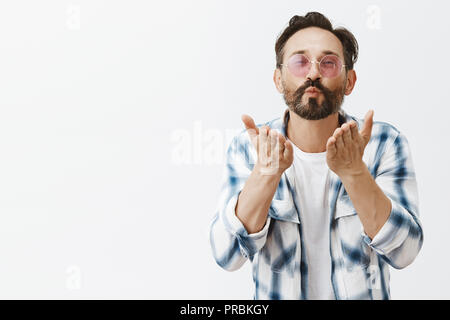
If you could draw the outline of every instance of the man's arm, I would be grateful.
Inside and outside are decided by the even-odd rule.
[[[279,183],[283,171],[293,163],[293,148],[290,142],[285,140],[283,136],[275,130],[270,130],[266,126],[258,130],[249,116],[242,117],[251,141],[246,140],[241,136],[234,138],[228,150],[223,187],[220,198],[217,212],[210,226],[210,242],[214,258],[219,265],[226,270],[231,271],[239,269],[243,264],[264,246],[270,222],[268,215],[271,202]],[[248,161],[251,157],[248,153],[253,144],[257,151],[257,157],[256,164],[252,168]]]
[[[388,217],[391,209],[391,204],[389,200],[373,179],[367,167],[362,159],[365,149],[370,139],[373,123],[373,111],[369,111],[366,115],[362,130],[358,131],[356,122],[352,121],[337,128],[327,142],[327,164],[340,178],[359,216],[365,231],[369,237],[373,238],[384,224]]]
[[[236,208],[236,215],[245,227],[248,233],[255,233],[261,231],[266,222],[270,205],[281,178],[282,173],[293,163],[293,147],[291,143],[285,139],[283,135],[274,130],[270,130],[268,127],[264,126],[259,130],[251,117],[244,115],[242,119],[248,132],[253,145],[257,151],[257,155],[258,159],[251,174],[239,196]]]
[[[343,184],[362,223],[364,230],[372,240],[386,222],[391,212],[392,208],[391,202],[376,183],[366,166],[364,166],[361,171],[352,175],[348,175],[340,177]]]
[[[418,216],[418,198],[417,185],[410,150],[406,139],[400,132],[396,135],[381,157],[375,181],[372,177],[367,167],[362,160],[362,155],[371,135],[373,120],[373,112],[369,111],[366,115],[363,129],[358,132],[356,122],[352,121],[337,129],[327,143],[327,162],[329,166],[340,178],[356,210],[364,228],[363,240],[392,266],[396,268],[402,268],[408,265],[414,260],[421,248],[423,241],[423,232]]]
[[[243,224],[248,233],[251,234],[256,233],[262,230],[267,220],[270,205],[282,175],[277,174],[271,175],[265,175],[256,167],[252,172],[239,195],[235,211],[236,215]]]

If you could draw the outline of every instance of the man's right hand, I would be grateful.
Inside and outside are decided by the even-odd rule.
[[[281,176],[284,171],[292,165],[293,159],[293,148],[292,143],[288,140],[279,132],[266,126],[264,126],[258,129],[255,124],[254,120],[249,116],[244,114],[241,118],[247,130],[251,141],[257,152],[257,160],[254,168],[260,173],[264,175],[273,175],[277,174]]]

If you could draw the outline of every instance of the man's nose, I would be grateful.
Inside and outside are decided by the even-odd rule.
[[[311,66],[309,71],[307,75],[307,78],[311,79],[313,81],[321,77],[319,69],[319,63],[315,62],[311,62]]]

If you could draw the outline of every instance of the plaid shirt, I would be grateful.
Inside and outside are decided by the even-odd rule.
[[[390,124],[374,120],[371,138],[365,149],[363,159],[375,181],[392,203],[392,208],[389,218],[374,238],[370,239],[364,231],[357,213],[339,177],[330,170],[329,211],[331,215],[330,232],[331,280],[336,299],[390,299],[389,278],[389,265],[397,269],[405,268],[413,261],[422,247],[423,233],[419,219],[417,186],[411,154],[406,137]],[[268,216],[264,228],[256,233],[250,235],[235,214],[235,208],[239,194],[252,170],[257,156],[247,132],[244,130],[233,138],[228,150],[222,189],[216,213],[210,225],[210,242],[213,256],[219,266],[228,271],[238,270],[248,259],[252,262],[252,272],[255,288],[253,299],[308,299],[307,285],[308,263],[304,251],[300,206],[295,191],[295,177],[292,166],[283,173],[269,209]],[[271,121],[264,124],[286,136],[286,126],[290,113],[286,110],[283,117]],[[363,120],[354,118],[342,110],[338,113],[340,125],[353,119],[361,129]]]

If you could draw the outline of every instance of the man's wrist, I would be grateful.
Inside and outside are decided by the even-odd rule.
[[[272,179],[280,180],[284,170],[280,170],[280,168],[277,168],[263,167],[256,164],[253,170],[257,176],[263,179],[273,180]]]
[[[363,161],[362,164],[356,167],[352,170],[350,170],[342,174],[343,175],[338,175],[341,179],[343,181],[353,182],[358,180],[369,173],[370,175],[370,173],[367,167]]]

